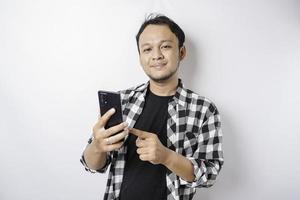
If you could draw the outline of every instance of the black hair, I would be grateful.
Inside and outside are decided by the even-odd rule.
[[[140,28],[136,36],[137,47],[140,54],[139,43],[139,39],[141,34],[148,25],[167,25],[170,29],[176,36],[178,40],[179,46],[180,49],[182,47],[185,40],[185,35],[182,29],[171,19],[166,16],[161,14],[156,14],[152,13],[148,15],[143,23]]]

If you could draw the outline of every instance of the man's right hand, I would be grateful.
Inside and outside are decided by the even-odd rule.
[[[115,113],[115,109],[113,108],[108,111],[102,116],[100,118],[93,128],[93,133],[94,139],[92,143],[94,143],[94,147],[101,153],[108,152],[119,149],[123,144],[124,143],[124,139],[128,134],[128,126],[126,122],[121,123],[108,129],[104,128],[111,116]]]

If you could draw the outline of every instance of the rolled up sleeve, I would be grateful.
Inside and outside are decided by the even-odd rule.
[[[186,158],[190,160],[193,165],[195,178],[193,182],[188,182],[181,178],[180,178],[180,184],[184,185],[187,187],[208,187],[212,186],[215,182],[224,162],[223,156],[222,143],[222,135],[220,117],[219,112],[213,104],[209,107],[206,119],[200,128],[197,140],[198,144],[196,149],[191,156],[186,156]]]

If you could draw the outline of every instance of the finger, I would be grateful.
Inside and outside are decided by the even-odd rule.
[[[121,140],[125,138],[128,134],[128,130],[125,130],[121,132],[108,138],[107,138],[112,144],[116,143]]]
[[[104,148],[104,151],[108,152],[119,149],[120,148],[121,148],[124,142],[122,141],[114,144],[108,145],[107,144]]]
[[[130,128],[129,132],[134,135],[140,138],[145,139],[151,136],[151,133],[139,130],[134,128]]]
[[[126,122],[122,122],[124,123],[121,123],[108,129],[106,129],[105,137],[108,137],[117,133],[121,131],[126,129],[128,125]]]
[[[137,138],[136,142],[136,146],[139,148],[144,147],[148,146],[147,145],[146,141],[142,140],[138,138]]]
[[[101,117],[96,124],[94,128],[98,129],[104,127],[107,123],[111,116],[115,113],[115,109],[113,108],[112,108],[109,110],[102,116]]]
[[[146,148],[137,148],[137,150],[136,150],[139,155],[146,154],[150,153],[148,152],[150,151]]]
[[[139,156],[140,160],[145,161],[150,161],[150,156],[147,154],[142,154],[140,155]]]

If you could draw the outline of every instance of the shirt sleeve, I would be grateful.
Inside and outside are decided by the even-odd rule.
[[[209,187],[213,185],[221,169],[224,162],[223,156],[222,143],[222,135],[220,117],[219,113],[216,107],[212,103],[209,107],[205,117],[206,119],[203,123],[199,130],[199,133],[197,141],[198,143],[197,148],[192,155],[187,157],[193,165],[195,178],[193,182],[188,182],[181,178],[179,183],[188,187]]]
[[[88,167],[88,165],[86,163],[84,156],[84,154],[82,154],[80,161],[83,166],[84,166],[85,170],[92,173],[97,173],[95,172],[101,173],[105,173],[107,171],[108,167],[110,164],[112,159],[111,157],[111,153],[107,153],[106,160],[106,162],[104,166],[100,169],[95,170]],[[93,137],[90,137],[88,141],[88,145],[93,141]]]

